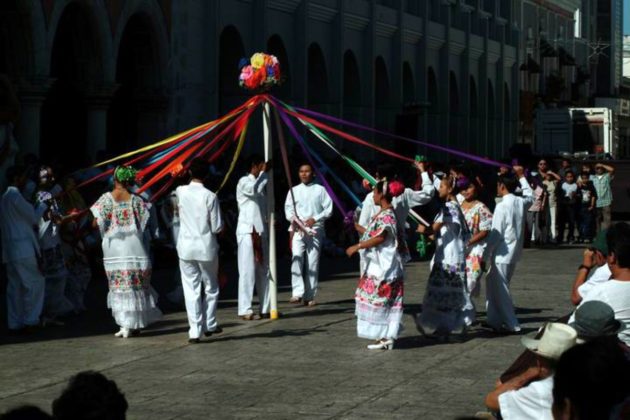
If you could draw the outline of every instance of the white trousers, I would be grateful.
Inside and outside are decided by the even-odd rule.
[[[182,284],[184,293],[185,303],[190,328],[189,333],[189,338],[199,338],[203,332],[211,332],[217,329],[216,313],[218,304],[219,287],[218,284],[218,257],[211,261],[179,260]],[[202,297],[202,285],[204,294]]]
[[[237,234],[238,252],[238,270],[239,274],[238,295],[238,315],[243,316],[253,314],[252,303],[254,287],[258,296],[260,304],[260,314],[269,314],[269,276],[268,253],[268,238],[265,234],[261,236],[263,259],[262,263],[256,263],[252,238],[252,234]]]
[[[321,245],[324,234],[323,229],[317,229],[316,234],[312,236],[297,232],[293,235],[292,244],[292,263],[291,267],[292,277],[292,296],[303,298],[306,302],[314,299],[317,291],[318,283],[319,265],[321,250]]]
[[[38,268],[37,259],[34,257],[29,257],[10,262],[6,264],[8,282],[7,285],[7,317],[9,329],[20,329],[26,326],[38,325],[40,316],[43,308],[45,289],[45,280]]]
[[[493,261],[490,271],[486,278],[486,299],[487,323],[495,329],[500,329],[503,327],[511,331],[516,331],[520,330],[520,326],[515,314],[514,308],[509,288],[510,281],[515,270],[516,264],[506,264],[496,263]]]

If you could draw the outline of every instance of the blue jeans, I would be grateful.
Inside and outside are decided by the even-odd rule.
[[[589,240],[593,239],[594,235],[593,225],[594,219],[594,209],[589,210],[589,205],[582,204],[580,208],[579,214],[578,221],[579,238],[585,240]]]

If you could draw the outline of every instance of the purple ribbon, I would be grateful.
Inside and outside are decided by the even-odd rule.
[[[506,166],[505,164],[496,161],[471,154],[457,150],[434,144],[421,141],[390,133],[349,121],[307,109],[298,107],[293,107],[298,111],[302,113],[338,124],[349,126],[358,129],[393,138],[438,150],[470,160],[497,167]],[[283,102],[279,101],[283,106],[287,106]]]
[[[316,165],[311,155],[307,149],[303,139],[297,131],[294,125],[287,115],[281,107],[275,107],[284,123],[286,124],[290,132],[300,146],[306,157],[321,181],[324,187],[334,203],[339,209],[346,218],[347,212],[341,202],[334,192],[332,188]]]

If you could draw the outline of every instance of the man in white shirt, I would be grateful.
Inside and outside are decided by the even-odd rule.
[[[606,235],[606,239],[608,250],[607,263],[611,272],[611,279],[595,286],[584,296],[578,308],[590,301],[600,301],[609,305],[613,310],[615,314],[615,319],[625,324],[626,328],[618,334],[618,338],[625,343],[630,346],[630,225],[622,222],[616,224],[609,228]],[[575,322],[575,312],[570,318],[569,323]]]
[[[521,338],[522,344],[536,355],[536,366],[531,367],[515,377],[504,383],[499,381],[495,389],[486,396],[485,405],[493,412],[500,412],[502,418],[506,420],[534,419],[541,420],[552,420],[553,388],[553,376],[555,364],[563,353],[574,346],[577,341],[577,332],[570,326],[558,323],[548,323],[544,331],[542,337],[538,340],[527,337]]]
[[[308,162],[299,166],[299,176],[301,183],[290,190],[285,201],[285,217],[291,224],[292,238],[291,242],[292,252],[292,294],[291,303],[303,302],[310,306],[314,306],[318,283],[319,264],[321,244],[325,234],[324,227],[325,220],[332,216],[333,203],[325,188],[320,185],[313,183],[314,176],[312,167]],[[303,271],[306,265],[306,273]],[[306,253],[306,264],[304,259]]]
[[[491,269],[486,279],[486,296],[487,324],[496,331],[519,332],[521,328],[515,314],[509,288],[509,284],[522,253],[524,237],[524,227],[526,211],[533,204],[533,192],[524,175],[523,166],[514,166],[515,177],[505,176],[499,177],[497,185],[497,192],[501,199],[495,209],[492,222],[492,229],[488,238],[488,252],[493,252]],[[520,183],[523,197],[515,196],[514,192]]]
[[[9,329],[13,332],[18,332],[38,325],[44,302],[45,279],[39,271],[37,258],[40,254],[39,245],[35,231],[41,216],[46,210],[48,206],[42,205],[36,211],[23,197],[19,189],[25,185],[24,168],[14,166],[7,169],[6,176],[9,185],[0,202],[0,231],[2,235],[2,258],[6,266],[8,280],[7,289],[7,317]]]
[[[578,270],[574,284],[572,289],[571,300],[574,305],[579,305],[584,297],[596,286],[610,279],[612,274],[607,263],[608,248],[606,242],[606,237],[607,229],[598,233],[591,247],[584,250],[583,257],[583,261]]]
[[[192,179],[189,185],[181,186],[176,189],[180,221],[180,228],[177,243],[177,248],[186,308],[190,327],[189,332],[189,343],[198,343],[202,332],[206,336],[221,332],[221,328],[217,325],[216,314],[219,293],[218,276],[218,243],[216,235],[221,232],[223,225],[218,200],[215,194],[204,187],[203,180],[208,172],[208,164],[202,159],[195,159],[191,164],[190,171]],[[204,297],[200,296],[204,286]]]
[[[269,313],[269,295],[268,291],[269,281],[268,248],[269,244],[265,226],[266,218],[265,188],[268,181],[269,164],[264,162],[263,158],[258,155],[252,155],[248,161],[249,173],[240,179],[236,188],[236,198],[239,210],[236,232],[238,247],[238,269],[239,273],[238,316],[245,320],[259,319],[252,309],[253,290],[255,286],[259,298],[260,306],[260,313],[263,317]]]

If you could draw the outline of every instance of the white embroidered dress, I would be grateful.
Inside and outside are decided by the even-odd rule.
[[[108,192],[102,195],[90,210],[97,221],[102,238],[103,262],[109,285],[107,303],[117,324],[122,328],[135,329],[144,328],[161,317],[161,311],[156,307],[157,295],[150,285],[151,273],[151,262],[142,238],[150,216],[149,212],[151,205],[134,194],[129,201],[118,202],[114,200],[112,194]]]

